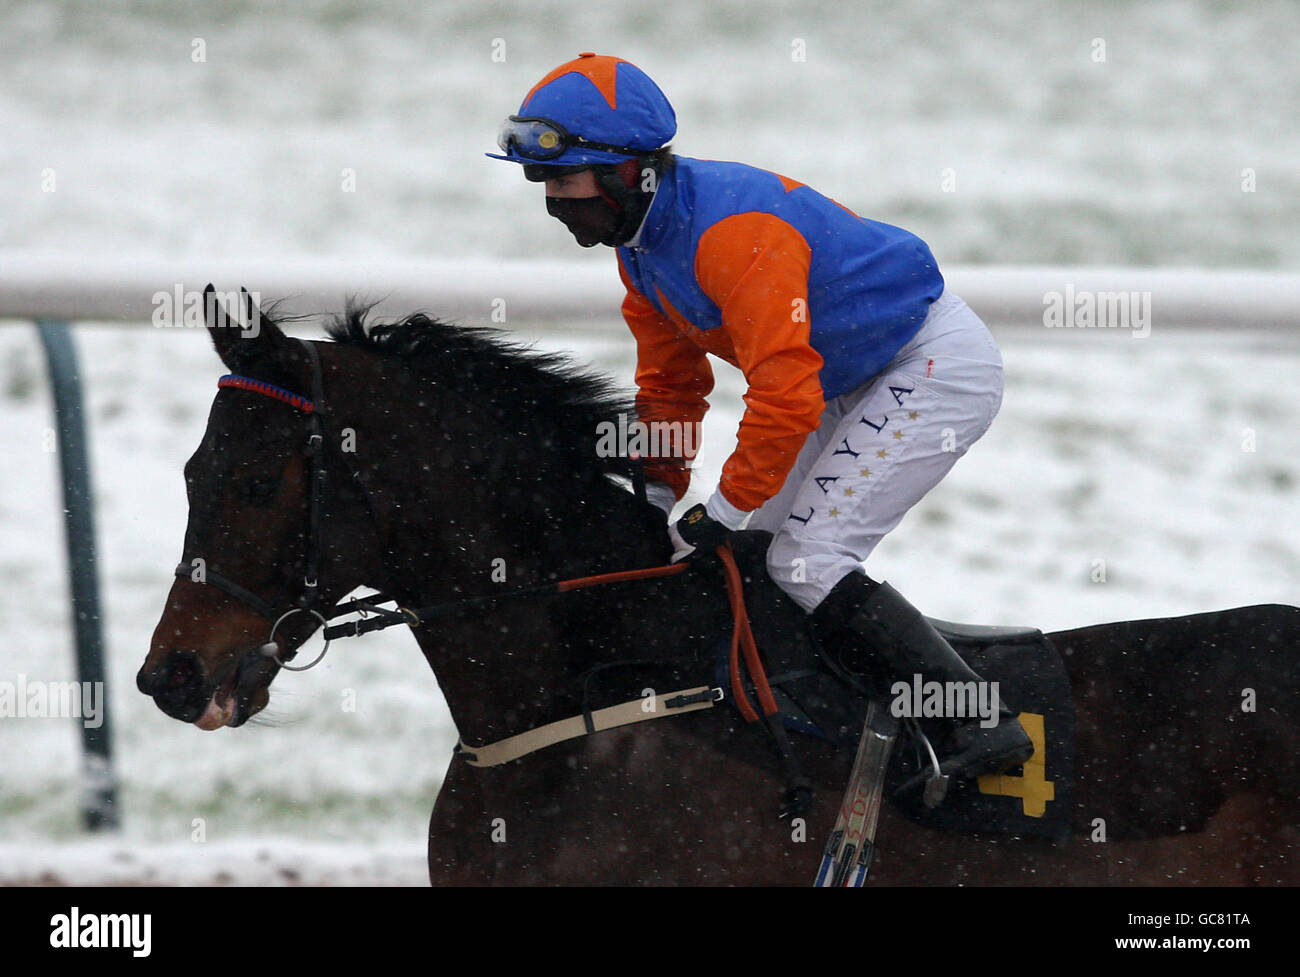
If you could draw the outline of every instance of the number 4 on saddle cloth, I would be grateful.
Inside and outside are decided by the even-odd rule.
[[[872,689],[878,703],[902,720],[885,779],[884,796],[895,810],[917,823],[936,829],[1067,839],[1070,831],[1074,771],[1074,713],[1069,679],[1058,651],[1038,629],[970,626],[931,619],[931,623],[985,682],[1017,713],[1036,750],[1024,766],[971,780],[951,779],[939,806],[927,808],[921,789],[898,793],[899,787],[932,765],[926,749],[910,729],[913,719],[934,743],[946,723],[933,718],[938,710],[979,706],[974,698],[944,700],[937,690],[876,682]],[[744,581],[751,622],[786,729],[833,742],[851,759],[856,751],[867,713],[867,698],[859,684],[855,689],[813,644],[803,626],[804,616],[768,578],[764,566],[767,533],[733,533],[733,547]],[[726,669],[727,640],[720,644],[718,668]]]

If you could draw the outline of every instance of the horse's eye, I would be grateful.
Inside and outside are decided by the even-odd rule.
[[[240,484],[240,494],[247,502],[257,505],[265,505],[273,499],[278,485],[279,478],[261,475],[252,475],[243,479]]]

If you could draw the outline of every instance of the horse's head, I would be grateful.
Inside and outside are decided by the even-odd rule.
[[[236,324],[226,315],[210,285],[204,299],[207,325],[218,354],[236,378],[224,380],[214,400],[202,442],[184,468],[190,510],[181,564],[136,683],[168,716],[209,729],[240,725],[266,706],[279,663],[315,631],[320,621],[305,609],[289,615],[272,635],[273,619],[305,605],[321,610],[361,581],[344,579],[340,549],[348,542],[337,532],[325,534],[325,512],[339,509],[340,480],[318,485],[314,480],[330,457],[329,437],[311,398],[321,396],[315,354],[309,345],[289,337],[261,313],[246,294],[246,325]],[[315,594],[307,578],[319,576]],[[331,535],[329,549],[321,540]]]

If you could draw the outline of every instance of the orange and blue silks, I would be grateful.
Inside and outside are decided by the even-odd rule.
[[[661,175],[656,195],[637,237],[617,251],[621,277],[627,289],[622,313],[638,344],[638,406],[641,420],[699,424],[714,380],[705,353],[716,355],[742,370],[749,385],[736,449],[724,467],[718,492],[735,510],[750,512],[779,491],[808,433],[817,428],[825,401],[858,387],[875,375],[920,330],[932,302],[943,292],[944,282],[927,244],[906,230],[860,217],[803,184],[750,165],[680,158]],[[647,473],[682,497],[689,482],[686,451],[648,460]]]

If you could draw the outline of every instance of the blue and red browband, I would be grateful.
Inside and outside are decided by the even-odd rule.
[[[219,378],[218,388],[232,387],[251,391],[284,402],[305,413],[312,413],[315,408],[314,401],[278,386],[252,378],[236,375],[226,375]]]

